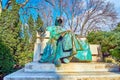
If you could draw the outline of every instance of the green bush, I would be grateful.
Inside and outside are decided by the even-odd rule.
[[[116,61],[120,61],[120,35],[119,37],[120,33],[120,32],[110,31],[109,32],[105,31],[100,31],[96,32],[92,32],[88,34],[87,38],[89,42],[89,43],[96,44],[100,44],[101,46],[101,50],[104,56],[105,54],[106,58],[108,56],[112,56],[112,59],[113,57]]]
[[[10,49],[1,42],[0,43],[0,74],[4,75],[9,73],[13,71],[14,62],[12,54],[10,53]]]
[[[111,57],[107,57],[106,59],[105,57],[105,62],[110,63],[115,63],[115,60]]]
[[[25,52],[27,53],[24,52],[22,53],[21,53],[16,56],[15,57],[16,65],[19,65],[19,67],[23,67],[26,63],[31,62],[33,57],[33,53],[31,53]]]

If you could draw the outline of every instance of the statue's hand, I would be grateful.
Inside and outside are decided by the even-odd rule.
[[[64,34],[71,32],[71,30],[67,30],[67,31],[61,33],[61,35],[62,37],[66,35]]]
[[[67,32],[71,32],[71,30],[67,30]]]
[[[62,38],[66,33],[67,32],[62,32],[64,33],[61,33]]]

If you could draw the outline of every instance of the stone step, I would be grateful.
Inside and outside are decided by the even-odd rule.
[[[45,73],[43,73],[37,72],[39,73],[33,72],[24,72],[24,70],[22,69],[20,70],[15,72],[4,77],[4,80],[120,80],[120,72],[102,72],[96,71],[98,72],[92,71],[94,72],[75,72],[75,73],[73,72],[69,73],[71,72],[67,73],[63,73],[55,72],[49,73],[51,72],[47,73],[49,72]]]
[[[62,64],[61,67],[57,67],[57,72],[83,72],[90,71],[88,72],[93,71],[105,71],[118,72],[120,69],[118,65],[110,63],[96,63],[92,62],[90,63],[72,63],[66,64]]]
[[[36,62],[33,62],[26,64],[24,70],[26,72],[56,72],[56,68],[54,64],[50,63],[40,63]]]
[[[91,63],[93,62],[89,63],[74,63],[62,64],[61,67],[55,67],[54,64],[46,63],[31,62],[31,63],[25,65],[25,70],[24,68],[25,72],[88,72],[93,71],[91,72],[96,71],[102,71],[106,72],[104,71],[118,72],[119,70],[119,66],[115,64],[109,63]]]

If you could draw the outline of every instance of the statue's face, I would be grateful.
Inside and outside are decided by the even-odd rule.
[[[63,22],[61,18],[57,19],[56,18],[55,25],[57,26],[61,26]]]
[[[59,19],[58,22],[60,24],[62,24],[62,19]]]

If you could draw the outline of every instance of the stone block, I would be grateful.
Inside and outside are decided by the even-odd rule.
[[[92,44],[90,44],[90,48],[92,55],[92,61],[99,62],[103,61],[103,57],[101,51],[100,45]]]
[[[54,64],[50,63],[40,63],[36,62],[33,62],[26,64],[24,70],[26,72],[56,72],[56,68]]]
[[[101,46],[97,45],[94,45],[90,44],[90,48],[92,55],[98,55],[98,48]]]

